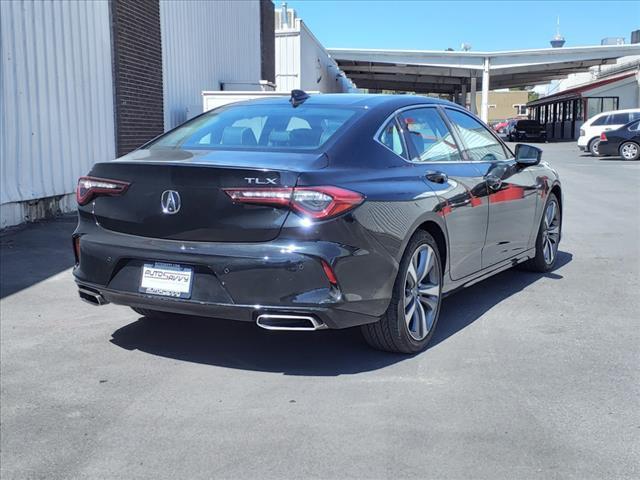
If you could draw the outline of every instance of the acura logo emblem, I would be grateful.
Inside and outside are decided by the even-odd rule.
[[[176,191],[171,190],[167,190],[162,193],[161,199],[162,213],[172,215],[177,213],[181,207],[181,199],[179,193]]]

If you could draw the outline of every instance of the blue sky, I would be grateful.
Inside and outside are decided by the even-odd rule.
[[[462,42],[470,43],[475,51],[490,51],[549,47],[549,40],[555,35],[556,17],[560,15],[561,31],[566,40],[566,46],[599,45],[602,38],[623,36],[629,43],[631,30],[640,29],[640,1],[614,1],[610,0],[590,1],[452,1],[448,2],[406,1],[367,1],[293,0],[286,3],[294,9],[325,47],[380,48],[398,49],[443,50],[449,47],[459,50]],[[277,9],[281,6],[281,0],[273,0]]]

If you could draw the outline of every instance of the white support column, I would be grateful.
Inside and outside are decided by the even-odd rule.
[[[469,109],[471,113],[476,114],[477,112],[476,95],[477,79],[474,75],[470,80],[470,105]]]
[[[490,75],[489,71],[490,67],[490,61],[489,57],[485,57],[484,60],[482,82],[481,114],[481,118],[485,123],[488,122],[488,111],[489,107],[488,103],[489,99],[489,87]]]
[[[463,82],[461,86],[461,92],[460,101],[460,105],[466,108],[466,107],[467,87],[466,82]]]

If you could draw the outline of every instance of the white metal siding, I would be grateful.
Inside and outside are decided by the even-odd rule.
[[[302,89],[306,91],[319,91],[325,93],[344,93],[356,90],[352,83],[341,70],[325,49],[300,19],[295,19],[294,26],[276,31],[276,91],[288,92],[294,89]]]
[[[0,49],[2,58],[0,65],[0,202],[4,213],[10,210],[8,203],[73,193],[78,177],[87,173],[93,163],[114,158],[114,120],[109,3],[105,1],[82,2],[70,1],[0,1]]]
[[[165,130],[172,128],[194,115],[201,112],[202,106],[201,92],[207,90],[220,90],[221,83],[228,82],[233,83],[244,82],[258,84],[261,74],[260,27],[260,7],[258,1],[199,1],[161,0],[160,7],[163,53],[164,108]]]
[[[290,92],[291,90],[300,88],[300,60],[301,56],[300,49],[300,35],[299,30],[293,30],[289,31],[276,33],[275,48],[276,80],[276,90],[283,92]]]
[[[618,97],[619,102],[618,109],[628,109],[640,107],[640,84],[638,83],[637,74],[635,76],[594,89],[587,92],[582,96],[587,97]]]
[[[208,92],[202,92],[203,105],[201,110],[204,112],[232,103],[259,98],[278,97],[287,96],[289,95],[283,92],[265,91],[218,91]]]

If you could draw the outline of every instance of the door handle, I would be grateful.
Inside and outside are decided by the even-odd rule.
[[[448,180],[448,176],[446,173],[438,171],[430,171],[425,174],[426,179],[434,183],[445,184]]]
[[[486,177],[485,178],[488,187],[493,190],[499,190],[502,184],[502,179],[493,175],[490,175]]]

